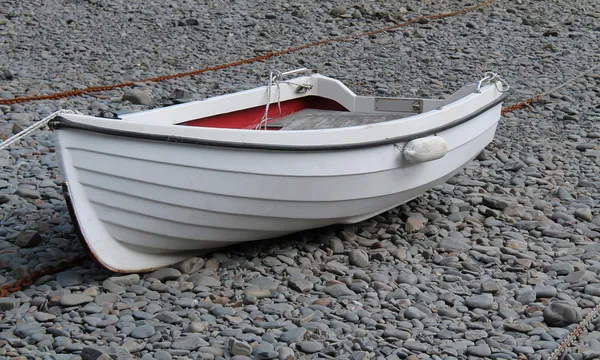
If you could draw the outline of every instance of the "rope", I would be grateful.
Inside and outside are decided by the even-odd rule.
[[[278,116],[282,115],[281,114],[280,93],[280,80],[282,76],[281,72],[276,70],[270,72],[269,79],[267,87],[267,101],[264,115],[259,123],[254,129],[260,129],[263,125],[265,131],[267,128],[268,114],[271,101],[271,93],[272,83],[275,82],[277,89],[277,94]]]
[[[57,265],[47,267],[40,271],[32,271],[29,276],[22,277],[13,283],[6,284],[0,287],[0,298],[3,298],[17,291],[21,291],[30,286],[37,280],[43,276],[51,274],[71,268],[87,259],[88,255],[87,253],[83,254],[80,254],[64,260],[59,261]]]
[[[541,101],[541,95],[537,95],[533,97],[521,102],[505,107],[501,110],[501,115],[502,115],[524,107],[529,106],[535,101]]]
[[[502,93],[507,91],[510,89],[510,85],[498,74],[493,72],[486,72],[484,76],[478,83],[475,92],[480,93],[482,85],[485,83],[491,83],[495,84],[497,90]]]
[[[596,69],[596,68],[600,67],[600,63],[598,63],[593,66],[585,71],[581,72],[576,76],[569,80],[551,89],[534,96],[526,100],[510,106],[503,108],[501,112],[502,115],[524,107],[529,107],[535,102],[541,102],[543,96],[547,95],[577,80]]]
[[[0,144],[0,150],[2,150],[24,137],[36,130],[42,127],[46,124],[57,115],[61,113],[80,113],[73,110],[61,109],[51,114],[45,118],[34,124],[30,126],[24,130],[14,135]]]
[[[577,75],[577,76],[566,82],[541,94],[540,95],[540,96],[544,96],[557,90],[581,78],[587,74],[591,72],[600,66],[600,63],[599,63],[584,71]]]
[[[419,16],[408,21],[380,29],[358,34],[339,37],[319,41],[274,52],[267,52],[266,54],[236,61],[190,71],[126,82],[103,86],[94,86],[83,89],[76,89],[52,94],[13,98],[7,99],[0,99],[0,104],[10,105],[11,104],[43,100],[54,100],[73,96],[77,96],[93,92],[108,91],[132,86],[136,82],[157,82],[196,75],[206,72],[219,70],[269,59],[279,56],[318,46],[335,42],[342,42],[383,32],[407,26],[423,19],[439,19],[454,16],[475,10],[491,4],[496,0],[488,0],[483,3],[451,12]]]

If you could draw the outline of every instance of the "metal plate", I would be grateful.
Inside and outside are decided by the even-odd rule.
[[[377,111],[393,112],[397,112],[417,114],[423,112],[423,101],[420,99],[414,99],[392,98],[375,98],[374,105],[374,109]]]

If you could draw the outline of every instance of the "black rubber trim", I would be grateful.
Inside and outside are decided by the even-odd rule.
[[[431,135],[451,128],[466,122],[478,116],[501,103],[508,97],[508,93],[503,95],[491,103],[464,117],[442,126],[418,133],[391,138],[387,138],[376,141],[361,143],[333,145],[311,145],[307,146],[287,145],[276,145],[232,142],[190,138],[178,136],[142,133],[138,132],[106,128],[85,124],[70,121],[59,115],[50,122],[49,126],[54,129],[73,129],[131,138],[179,143],[196,145],[237,148],[291,151],[320,151],[364,148],[396,143],[396,142],[409,141],[418,138]]]

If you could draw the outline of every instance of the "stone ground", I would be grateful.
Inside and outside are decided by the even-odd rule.
[[[315,230],[282,239],[227,249],[149,274],[120,276],[104,270],[91,260],[55,275],[44,276],[28,288],[0,300],[0,358],[83,359],[132,358],[153,359],[329,359],[545,359],[576,324],[600,302],[600,100],[600,69],[551,94],[543,104],[504,115],[494,140],[470,166],[445,184],[400,207],[356,225]],[[376,29],[420,15],[452,11],[475,3],[461,0],[382,2],[300,0],[265,4],[227,1],[61,0],[4,1],[0,9],[0,98],[49,93],[191,70],[336,36]],[[481,77],[486,70],[498,71],[512,86],[508,105],[557,86],[600,61],[600,3],[596,1],[499,1],[480,10],[443,20],[427,21],[352,41],[333,43],[261,62],[157,84],[137,83],[136,87],[67,99],[0,106],[0,139],[8,137],[61,107],[75,109],[87,114],[107,116],[264,85],[269,68],[287,70],[304,66],[341,80],[358,94],[442,97]],[[63,200],[57,164],[49,131],[39,131],[0,154],[0,284],[8,283],[82,252]],[[600,357],[600,321],[594,321],[567,356],[575,360]]]

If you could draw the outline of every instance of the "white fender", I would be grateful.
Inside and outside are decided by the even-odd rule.
[[[445,156],[448,151],[448,146],[446,141],[442,137],[436,136],[431,136],[413,140],[407,143],[403,151],[405,158],[412,163],[418,163],[436,160]]]

